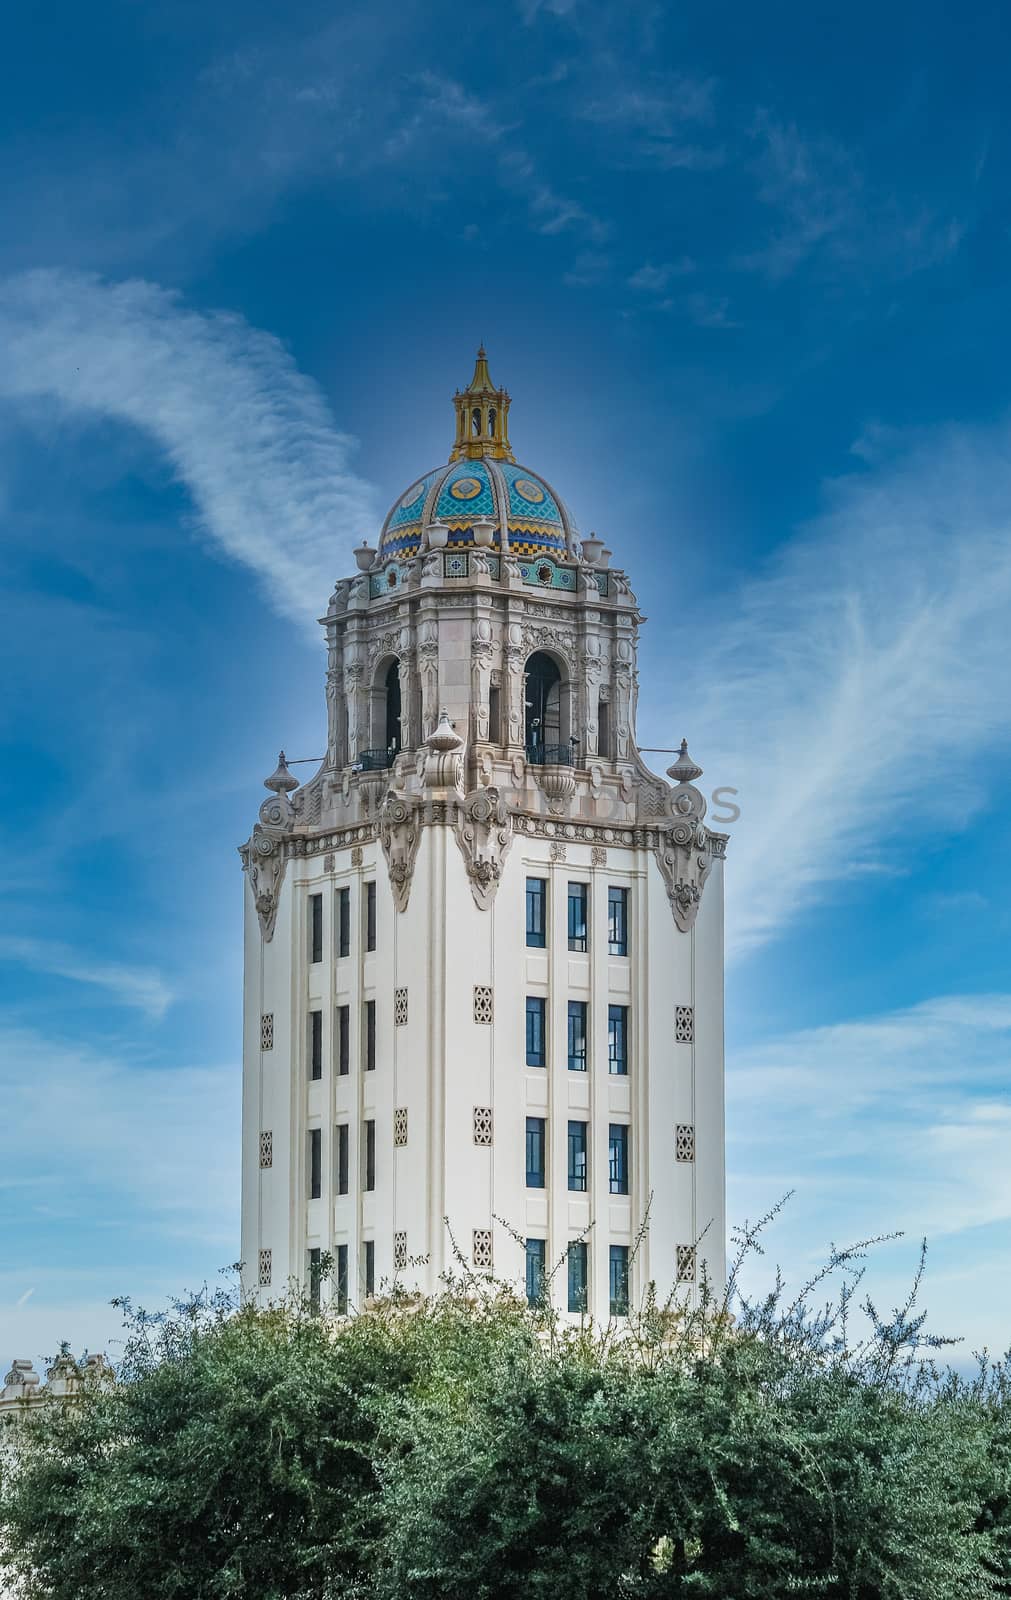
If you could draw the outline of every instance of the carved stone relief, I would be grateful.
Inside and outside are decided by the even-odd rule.
[[[463,854],[473,897],[479,909],[488,910],[494,898],[513,836],[512,821],[508,807],[496,786],[475,790],[465,798],[458,809],[455,825],[456,838]]]
[[[391,790],[387,794],[379,814],[379,838],[387,864],[396,909],[402,913],[407,907],[421,832],[418,803],[407,799]]]

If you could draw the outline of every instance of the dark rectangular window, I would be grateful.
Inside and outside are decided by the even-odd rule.
[[[372,880],[365,883],[365,921],[366,951],[373,953],[376,949],[376,882]]]
[[[341,1315],[347,1314],[348,1308],[348,1244],[339,1244],[336,1249],[336,1305],[337,1313]]]
[[[376,1151],[375,1128],[375,1119],[364,1120],[362,1161],[364,1178],[363,1187],[367,1193],[375,1190],[375,1159]]]
[[[540,1117],[526,1117],[526,1187],[542,1188],[545,1186],[545,1119]]]
[[[528,996],[526,1000],[526,1065],[532,1067],[542,1067],[546,1066],[545,1045],[546,1021],[546,1000],[542,997]]]
[[[349,1125],[345,1123],[337,1124],[337,1194],[344,1195],[349,1194]]]
[[[364,1245],[364,1287],[366,1296],[373,1296],[375,1292],[375,1244],[373,1240],[365,1240]]]
[[[629,1304],[629,1251],[627,1246],[612,1244],[609,1249],[609,1290],[610,1312],[611,1316],[624,1316],[628,1314]]]
[[[308,1250],[308,1277],[309,1307],[311,1315],[319,1315],[320,1309],[321,1249],[313,1247]]]
[[[314,1010],[309,1012],[309,1025],[310,1079],[315,1080],[322,1079],[322,1065],[323,1061],[322,1046],[322,1011]]]
[[[337,891],[338,949],[338,958],[347,958],[350,954],[351,917],[350,912],[350,887],[342,887]]]
[[[536,1305],[542,1300],[545,1288],[546,1244],[545,1239],[530,1238],[526,1239],[526,1292],[529,1305]]]
[[[587,1191],[587,1122],[579,1120],[568,1120],[568,1187],[570,1191],[583,1192]]]
[[[322,894],[313,894],[309,898],[310,959],[312,963],[317,963],[323,960],[323,899]]]
[[[587,1291],[588,1252],[586,1241],[580,1240],[569,1243],[567,1265],[568,1291],[567,1306],[569,1312],[584,1313],[588,1310]]]
[[[567,1051],[568,1059],[568,1070],[583,1072],[587,1071],[587,1003],[582,1001],[573,1001],[569,1000],[567,1024],[568,1032]]]
[[[587,915],[588,907],[588,887],[587,883],[569,882],[568,887],[567,912],[568,945],[569,951],[584,952],[588,949]]]
[[[309,1158],[310,1198],[317,1199],[321,1197],[322,1191],[322,1131],[319,1127],[309,1131]]]
[[[610,1124],[609,1129],[609,1189],[612,1194],[629,1194],[629,1167],[628,1163],[629,1129],[625,1124]]]
[[[526,946],[537,948],[544,948],[546,944],[547,883],[544,879],[529,877],[526,880]]]
[[[624,956],[628,955],[628,888],[611,886],[608,890],[608,938],[610,954]]]
[[[376,1064],[376,1003],[373,999],[364,1002],[365,1064],[365,1071],[375,1070]]]
[[[614,1075],[628,1075],[628,1007],[621,1005],[610,1004],[608,1008],[608,1056],[609,1074]]]
[[[348,1075],[350,1066],[350,1009],[348,1005],[342,1005],[337,1008],[338,1058],[338,1075]]]

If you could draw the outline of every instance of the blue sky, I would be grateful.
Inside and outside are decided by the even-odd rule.
[[[241,841],[282,743],[293,756],[322,748],[322,659],[315,620],[352,550],[407,482],[448,454],[452,389],[467,380],[478,340],[511,393],[518,458],[547,475],[629,570],[645,610],[639,737],[652,746],[688,739],[708,783],[740,791],[728,866],[728,1152],[730,1215],[753,1218],[790,1187],[799,1192],[767,1246],[796,1278],[833,1242],[902,1228],[871,1269],[878,1298],[901,1296],[923,1233],[931,1241],[927,1302],[939,1327],[1002,1350],[1009,1341],[1009,833],[1011,165],[1005,9],[996,4],[885,6],[611,6],[586,0],[348,6],[57,4],[11,17],[0,80],[0,496],[7,603],[2,634],[4,803],[0,1168],[0,1355],[115,1345],[114,1293],[151,1301],[208,1277],[237,1256]]]

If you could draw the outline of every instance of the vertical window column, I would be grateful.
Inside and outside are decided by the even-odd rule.
[[[321,893],[315,893],[309,896],[309,932],[310,962],[314,964],[323,961],[323,897]]]
[[[546,1240],[542,1238],[527,1238],[526,1243],[526,1291],[528,1303],[532,1306],[539,1304],[544,1296],[546,1273]]]
[[[610,1075],[628,1075],[628,1009],[625,1005],[608,1004],[608,1069]]]
[[[544,997],[534,996],[526,996],[526,1066],[531,1067],[546,1067],[546,1001]]]
[[[321,1250],[317,1247],[308,1249],[308,1286],[310,1315],[319,1316],[320,1308]]]
[[[587,1125],[584,1120],[568,1120],[568,1190],[575,1192],[586,1192],[588,1185]]]
[[[365,907],[365,948],[367,952],[374,952],[376,948],[376,883],[374,879],[364,883]]]
[[[629,1191],[629,1129],[627,1124],[609,1124],[609,1189],[612,1194],[628,1195]]]
[[[336,1253],[336,1310],[339,1315],[347,1315],[349,1294],[348,1283],[348,1244],[337,1244]]]
[[[569,1312],[586,1313],[588,1309],[588,1253],[586,1240],[576,1240],[569,1244],[567,1258],[567,1307]]]
[[[375,1240],[367,1240],[363,1242],[364,1262],[364,1293],[367,1298],[375,1295]]]
[[[338,1075],[349,1075],[350,1065],[350,1007],[346,1004],[337,1006],[337,1039]]]
[[[350,954],[351,917],[350,912],[350,888],[345,886],[338,889],[337,894],[337,950],[338,958],[347,958]]]
[[[364,1067],[366,1071],[374,1071],[376,1066],[376,1000],[366,1000],[364,1004]]]
[[[567,1021],[568,1031],[567,1044],[568,1070],[582,1072],[587,1071],[587,1002],[569,1000],[568,1005],[568,1016]]]
[[[526,882],[526,946],[534,948],[545,948],[547,927],[547,881],[541,878],[527,877]]]
[[[337,1143],[337,1158],[336,1189],[338,1195],[347,1195],[349,1191],[349,1126],[346,1122],[338,1124],[336,1129]]]
[[[610,955],[628,956],[628,889],[624,887],[610,886],[608,890],[608,945]]]
[[[531,1188],[545,1188],[546,1144],[546,1120],[542,1117],[528,1117],[526,1119],[526,1187]]]
[[[375,1191],[375,1179],[376,1173],[375,1164],[376,1154],[375,1119],[366,1119],[363,1124],[362,1170],[363,1180],[363,1189],[367,1192]]]
[[[611,1316],[627,1316],[629,1307],[629,1246],[612,1244],[609,1248],[609,1308]]]
[[[580,882],[568,882],[567,919],[568,949],[573,952],[586,952],[588,948],[588,884]]]
[[[309,1130],[309,1199],[320,1199],[322,1194],[322,1131],[319,1127]]]
[[[311,1080],[317,1081],[322,1078],[323,1053],[322,1046],[322,1010],[315,1009],[309,1012],[309,1075]]]

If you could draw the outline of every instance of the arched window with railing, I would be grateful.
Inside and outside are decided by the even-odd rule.
[[[367,769],[376,770],[391,766],[402,747],[402,714],[400,664],[396,658],[388,658],[378,664],[370,695],[370,749],[360,752],[359,758]]]
[[[525,742],[527,759],[535,764],[558,763],[572,764],[577,752],[570,739],[570,683],[559,662],[547,652],[537,651],[527,660],[525,672]]]

